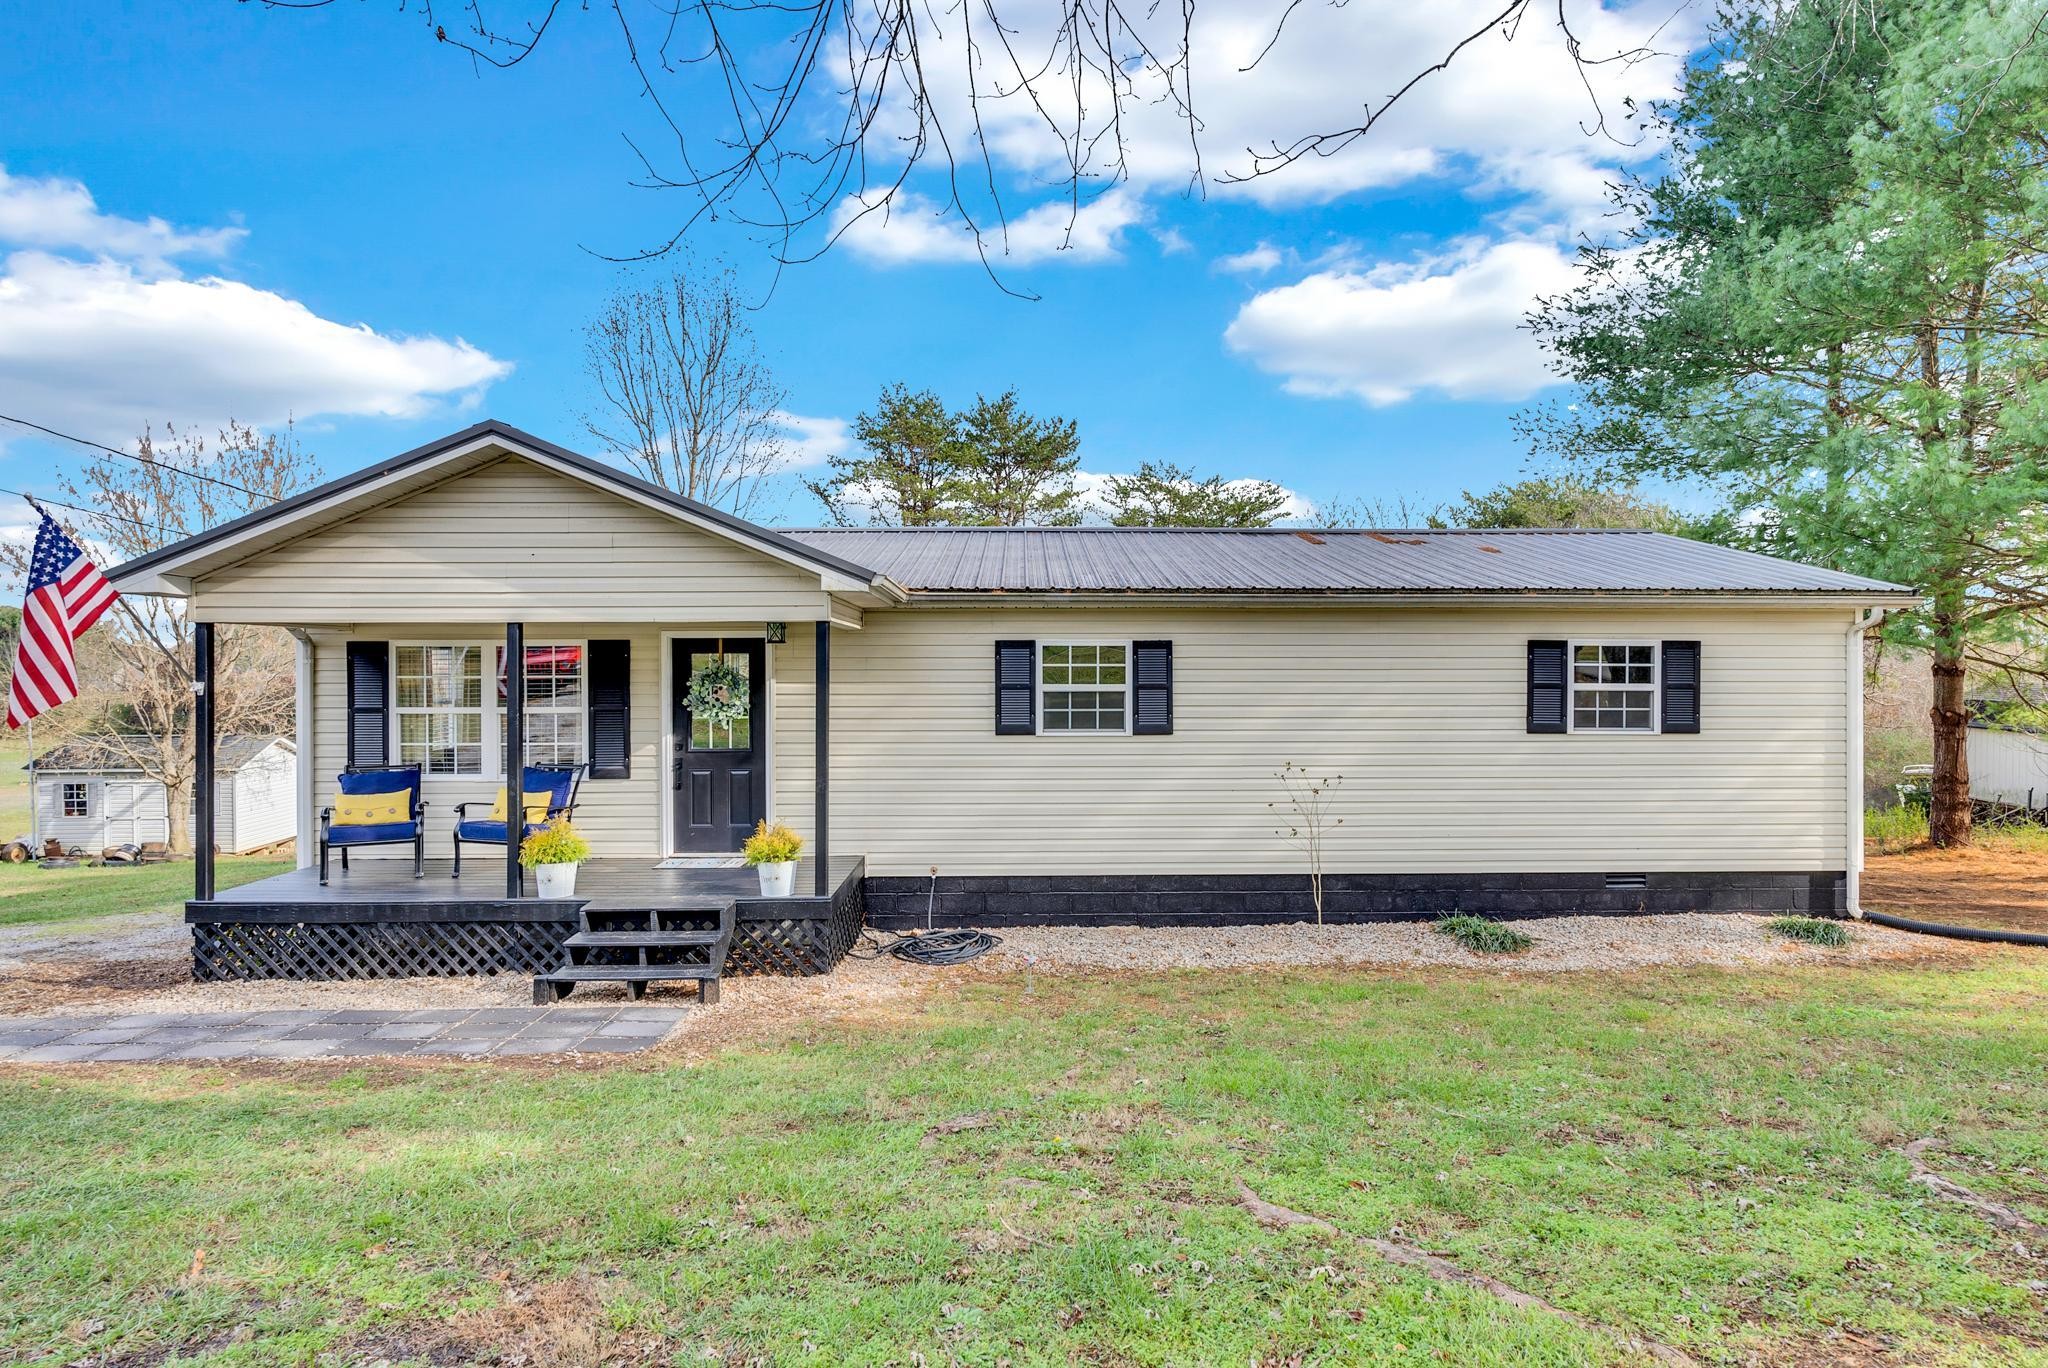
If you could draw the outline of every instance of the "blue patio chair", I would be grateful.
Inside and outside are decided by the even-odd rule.
[[[416,765],[345,770],[338,777],[339,792],[344,799],[372,799],[389,794],[394,800],[388,813],[378,815],[377,821],[349,823],[336,821],[337,807],[322,808],[319,844],[319,883],[328,884],[330,847],[340,850],[342,869],[347,872],[349,849],[377,845],[412,844],[414,848],[414,878],[424,878],[425,825],[424,816],[425,805],[421,796],[421,766]],[[396,809],[405,806],[408,814],[401,819]],[[377,806],[360,804],[343,806]]]
[[[547,792],[549,802],[542,822],[522,821],[520,840],[537,830],[545,821],[573,815],[580,782],[587,764],[566,767],[525,766],[523,770],[521,792],[516,795],[506,790],[507,820],[466,819],[466,810],[471,807],[486,807],[481,803],[466,802],[455,806],[454,857],[452,877],[460,877],[462,847],[465,842],[510,847],[516,843],[509,838],[509,815],[514,806],[523,807],[524,795]],[[515,858],[509,848],[507,858]]]

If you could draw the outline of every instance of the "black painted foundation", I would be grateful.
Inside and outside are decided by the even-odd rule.
[[[1306,875],[1163,875],[1011,876],[868,877],[865,886],[868,924],[887,930],[924,926],[928,908],[936,926],[1073,925],[1219,925],[1280,923],[1314,919],[1315,911]],[[1845,905],[1844,876],[1839,872],[1717,872],[1713,873],[1649,873],[1637,887],[1611,887],[1604,873],[1326,875],[1324,882],[1324,919],[1333,923],[1411,920],[1461,912],[1517,917],[1715,912],[1838,915]]]

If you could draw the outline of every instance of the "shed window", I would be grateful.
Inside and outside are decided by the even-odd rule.
[[[485,773],[483,670],[483,648],[478,645],[397,645],[392,652],[400,764],[420,764],[428,775],[481,775]]]
[[[1653,642],[1573,642],[1571,648],[1571,725],[1573,731],[1653,732],[1657,730],[1658,647]]]
[[[546,644],[525,646],[525,679],[524,738],[526,763],[533,766],[564,767],[580,764],[585,757],[585,648],[579,644]],[[504,676],[504,646],[499,646],[494,657],[497,669],[497,699],[493,718],[503,737],[506,684]]]
[[[1040,729],[1042,733],[1095,734],[1124,734],[1128,729],[1129,703],[1128,643],[1048,643],[1041,646],[1039,666],[1040,700]]]
[[[64,782],[62,786],[61,799],[62,815],[68,818],[81,818],[89,816],[89,785],[83,782]]]

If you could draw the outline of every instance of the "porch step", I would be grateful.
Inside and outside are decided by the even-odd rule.
[[[535,977],[534,1002],[544,1004],[567,998],[578,982],[618,982],[626,984],[633,998],[641,998],[649,982],[696,981],[701,1003],[715,1003],[736,920],[737,899],[707,903],[699,897],[680,907],[582,909],[578,918],[579,929],[563,941],[565,961],[558,969]]]
[[[640,998],[650,982],[698,981],[700,1001],[708,1005],[719,1000],[719,979],[723,965],[644,965],[610,966],[571,964],[534,978],[534,1000],[543,1005],[566,998],[577,983],[624,982],[634,999]]]
[[[571,935],[564,943],[565,948],[603,948],[626,949],[704,946],[718,945],[729,938],[726,931],[655,931],[621,930],[596,931],[584,930]]]

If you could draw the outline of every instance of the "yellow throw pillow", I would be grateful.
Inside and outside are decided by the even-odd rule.
[[[376,826],[410,821],[411,789],[388,793],[357,795],[339,795],[333,819],[334,824],[340,826]]]
[[[523,795],[526,824],[544,824],[553,799],[551,791],[528,792]],[[501,786],[497,792],[488,819],[495,822],[506,821],[507,789]]]

